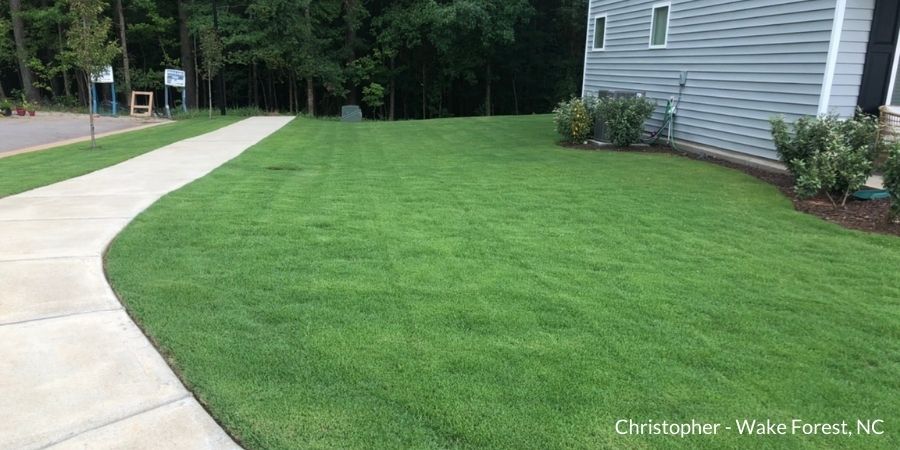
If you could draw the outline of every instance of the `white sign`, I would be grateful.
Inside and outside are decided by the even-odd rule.
[[[185,81],[186,76],[184,70],[170,69],[165,69],[165,85],[169,86],[178,87],[185,87],[186,84]]]
[[[114,83],[114,78],[112,66],[108,66],[99,73],[92,76],[92,81],[95,83]]]

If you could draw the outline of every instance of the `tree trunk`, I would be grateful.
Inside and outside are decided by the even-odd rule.
[[[395,58],[391,57],[390,62],[391,75],[390,82],[389,107],[389,120],[394,122],[395,118],[396,90]]]
[[[486,69],[486,79],[485,102],[485,116],[492,116],[492,104],[491,100],[492,94],[491,90],[492,88],[492,68],[490,63],[488,63]]]
[[[119,24],[119,32],[123,62],[124,88],[125,91],[126,105],[130,102],[131,82],[130,66],[127,43],[126,30],[126,25],[122,0],[116,0],[115,6]]]
[[[62,72],[64,89],[64,93],[66,97],[72,97],[72,95],[70,85],[71,83],[69,77],[68,70],[63,70]]]
[[[201,83],[200,79],[199,70],[197,44],[196,36],[191,36],[192,48],[193,61],[194,73],[194,91],[196,95],[196,101],[188,100],[189,106],[195,104],[196,104],[198,108],[201,103],[200,93],[201,89],[200,87]]]
[[[292,73],[291,77],[294,95],[294,103],[292,112],[295,114],[299,114],[301,109],[300,106],[300,102],[299,98],[300,96],[298,88],[296,74]]]
[[[247,68],[247,81],[248,79],[247,88],[247,99],[249,106],[255,106],[251,103],[252,101],[252,84],[248,81],[252,80],[252,65],[248,65]]]
[[[68,70],[62,70],[63,83],[64,89],[64,93],[67,98],[72,96],[70,85],[69,75]],[[64,31],[63,33],[62,23],[57,23],[58,40],[60,52],[63,52],[65,49],[63,41]]]
[[[427,105],[426,84],[426,80],[427,82],[426,75],[427,75],[426,70],[426,66],[423,61],[422,70],[422,84],[421,82],[422,88],[422,120],[427,119]]]
[[[347,26],[345,37],[345,47],[347,48],[348,56],[348,65],[356,59],[355,56],[356,29],[353,23],[349,20],[345,21]],[[347,100],[349,105],[358,105],[358,88],[353,80],[350,80],[351,82]],[[345,13],[349,16],[356,13],[354,11],[357,7],[357,0],[344,0]]]
[[[279,111],[279,104],[278,99],[277,92],[272,74],[270,72],[269,81],[269,88],[271,93],[272,103],[273,106],[271,111]]]
[[[516,77],[517,76],[513,75],[512,80],[512,86],[514,106],[514,113],[515,115],[519,115],[519,110],[518,99],[516,83]]]
[[[294,112],[293,110],[294,104],[294,92],[293,88],[292,75],[289,74],[288,77],[287,88],[288,86],[288,111],[292,116]]]
[[[87,86],[87,81],[83,77],[81,71],[75,70],[75,78],[76,85],[78,89],[78,100],[81,105],[86,105],[87,103],[88,97],[85,91],[85,86]]]
[[[0,99],[6,99],[7,97],[4,89],[2,84],[2,80],[0,80]]]
[[[262,95],[264,108],[263,109],[267,111],[269,110],[269,93],[267,87],[266,89],[265,79],[263,75],[262,86]]]
[[[39,100],[40,94],[33,84],[34,76],[32,71],[28,64],[27,39],[25,34],[24,23],[21,16],[21,0],[10,0],[10,10],[12,18],[12,24],[17,58],[22,86],[22,91],[28,100],[35,102]]]
[[[259,103],[258,74],[257,63],[254,61],[252,64],[252,75],[251,79],[252,91],[252,97],[254,106],[259,107]]]
[[[90,85],[90,74],[85,73],[84,79],[87,84],[87,91],[89,118],[90,127],[91,145],[91,149],[96,149],[95,126],[94,122],[93,99],[93,91]]]
[[[188,106],[192,108],[196,108],[197,104],[196,74],[191,36],[188,27],[188,12],[184,0],[178,0],[178,20],[180,43],[181,61],[182,67],[185,72],[185,85],[187,90]]]
[[[208,96],[207,94],[208,100],[209,112],[209,116],[210,120],[212,117],[213,105],[212,86],[212,77],[208,77],[207,80]]]
[[[314,83],[313,78],[309,77],[306,79],[307,83],[307,112],[310,117],[315,117],[315,94]]]

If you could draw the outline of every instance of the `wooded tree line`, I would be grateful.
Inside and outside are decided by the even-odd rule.
[[[121,48],[114,65],[120,101],[127,101],[130,90],[161,91],[166,67],[186,70],[188,104],[193,108],[204,105],[222,86],[227,107],[257,106],[266,110],[335,115],[343,104],[361,104],[368,114],[388,119],[548,112],[558,100],[579,93],[584,52],[587,0],[101,0],[104,16],[112,20],[108,38]],[[22,93],[30,100],[73,106],[87,104],[86,77],[70,61],[67,39],[72,23],[71,0],[8,0],[9,8],[0,10],[0,96]],[[219,73],[222,84],[207,80]]]

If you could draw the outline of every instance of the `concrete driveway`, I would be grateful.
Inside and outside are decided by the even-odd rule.
[[[24,149],[58,143],[62,144],[75,139],[90,137],[89,117],[85,114],[79,114],[48,112],[38,111],[36,116],[13,116],[0,118],[0,158],[5,154],[16,153]],[[95,118],[95,130],[98,135],[128,130],[152,124],[165,122],[159,119],[141,118],[133,118],[126,116],[121,116],[116,118],[102,116]]]

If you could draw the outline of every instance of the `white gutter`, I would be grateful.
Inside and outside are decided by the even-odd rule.
[[[847,0],[837,0],[828,51],[821,93],[818,105],[818,115],[827,114],[829,110],[829,105],[839,52],[841,37],[847,5]]]

